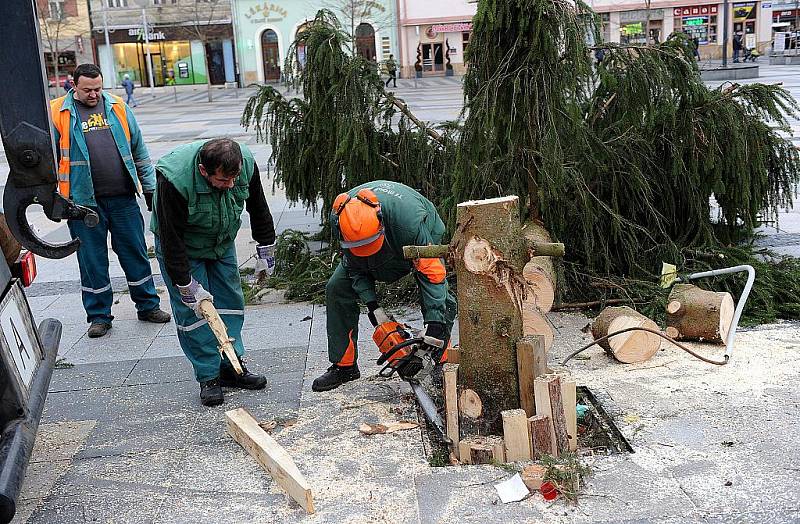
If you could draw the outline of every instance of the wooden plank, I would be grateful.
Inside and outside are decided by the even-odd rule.
[[[505,410],[501,412],[503,424],[503,436],[505,448],[505,457],[507,462],[525,461],[531,459],[531,443],[528,426],[528,419],[523,409],[516,409],[512,410]]]
[[[575,380],[567,377],[562,377],[561,384],[561,390],[567,429],[569,440],[569,447],[570,451],[577,451],[577,416],[576,407],[577,403],[576,384]]]
[[[536,414],[547,417],[550,429],[551,436],[551,440],[554,444],[556,441],[555,434],[552,423],[552,414],[548,382],[551,375],[544,375],[535,379],[534,384],[534,389],[536,409]],[[555,454],[555,447],[554,447],[551,454]]]
[[[260,427],[255,419],[243,408],[239,408],[225,412],[228,433],[270,474],[281,487],[309,513],[315,512],[311,487],[299,470],[288,452]]]
[[[471,442],[469,438],[458,442],[459,457],[459,461],[463,464],[471,464],[471,459],[470,446]]]
[[[534,388],[535,378],[548,372],[547,365],[547,358],[543,335],[529,335],[521,338],[517,343],[517,362],[519,381],[520,407],[525,410],[527,417],[536,415]]]
[[[551,405],[552,421],[555,437],[556,448],[559,456],[564,453],[569,451],[569,441],[561,387],[561,378],[557,376],[549,378],[548,385]]]
[[[227,359],[237,374],[241,375],[243,372],[240,362],[236,354],[232,342],[234,340],[229,337],[224,323],[213,304],[211,300],[205,299],[200,302],[199,308],[202,314],[216,338],[219,344],[218,349]]]
[[[457,388],[457,378],[458,364],[446,363],[443,368],[444,382],[444,397],[446,420],[446,429],[447,435],[455,445],[459,442],[459,418]],[[457,459],[459,456],[459,446],[454,445],[453,450]]]
[[[552,438],[552,426],[549,416],[539,415],[528,418],[529,431],[531,440],[531,451],[533,460],[540,460],[543,454],[554,455],[554,442]]]

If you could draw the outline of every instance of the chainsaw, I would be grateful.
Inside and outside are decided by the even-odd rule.
[[[435,349],[442,350],[445,341],[426,335],[423,331],[415,333],[411,327],[398,322],[378,308],[369,316],[374,327],[373,340],[378,347],[381,355],[376,363],[384,366],[378,374],[382,377],[391,377],[396,373],[410,385],[427,419],[433,426],[440,438],[447,444],[452,444],[451,438],[447,437],[444,424],[433,401],[419,381],[430,375],[437,363],[433,353]]]

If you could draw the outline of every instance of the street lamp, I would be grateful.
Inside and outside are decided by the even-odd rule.
[[[152,62],[149,44],[149,31],[147,22],[146,7],[151,4],[151,0],[135,0],[135,3],[142,8],[142,17],[147,59],[147,66],[150,88],[150,93],[151,97],[154,97],[154,77],[152,67]]]

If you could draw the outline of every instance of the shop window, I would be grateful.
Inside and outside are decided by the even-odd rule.
[[[647,41],[644,29],[644,21],[638,21],[634,22],[627,22],[620,25],[620,42],[624,45],[643,45],[647,43]]]
[[[471,32],[462,32],[462,46],[463,52],[466,52],[469,43]]]
[[[603,42],[608,42],[611,40],[610,29],[610,13],[599,13],[600,23],[600,33]]]
[[[107,7],[111,8],[128,7],[128,0],[107,0]]]
[[[687,34],[692,38],[697,38],[700,45],[716,44],[718,40],[717,31],[717,15],[709,16],[691,16],[675,17],[674,22],[675,32],[683,32]]]

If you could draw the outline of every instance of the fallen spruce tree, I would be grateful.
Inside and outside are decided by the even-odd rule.
[[[513,194],[520,197],[522,223],[534,224],[568,247],[565,258],[550,271],[557,279],[556,309],[575,302],[585,305],[625,302],[651,318],[661,319],[668,296],[659,289],[657,269],[666,260],[687,272],[747,263],[757,265],[756,287],[744,319],[754,321],[800,317],[800,263],[759,251],[752,244],[755,227],[791,204],[791,195],[800,178],[800,157],[785,136],[790,130],[787,118],[797,114],[798,105],[781,86],[727,84],[712,90],[702,82],[688,39],[678,34],[655,46],[595,45],[605,50],[603,61],[594,68],[590,41],[597,41],[596,17],[584,4],[552,0],[480,0],[474,20],[464,80],[465,105],[461,120],[434,129],[415,117],[400,99],[385,90],[374,64],[350,53],[346,36],[331,13],[323,11],[299,34],[288,54],[285,71],[300,95],[292,99],[265,85],[249,101],[241,121],[270,142],[276,183],[284,186],[289,199],[321,213],[324,228],[320,238],[335,247],[336,240],[327,227],[327,211],[338,192],[379,177],[399,181],[419,189],[435,203],[452,228],[458,202]],[[276,283],[290,287],[296,299],[320,298],[325,280],[336,264],[335,250],[313,255],[303,240],[292,234],[283,236],[278,255],[295,256],[278,269]],[[738,296],[743,281],[730,277],[703,284]],[[293,59],[300,44],[306,48],[306,63],[299,69]],[[301,258],[310,264],[294,265]]]

